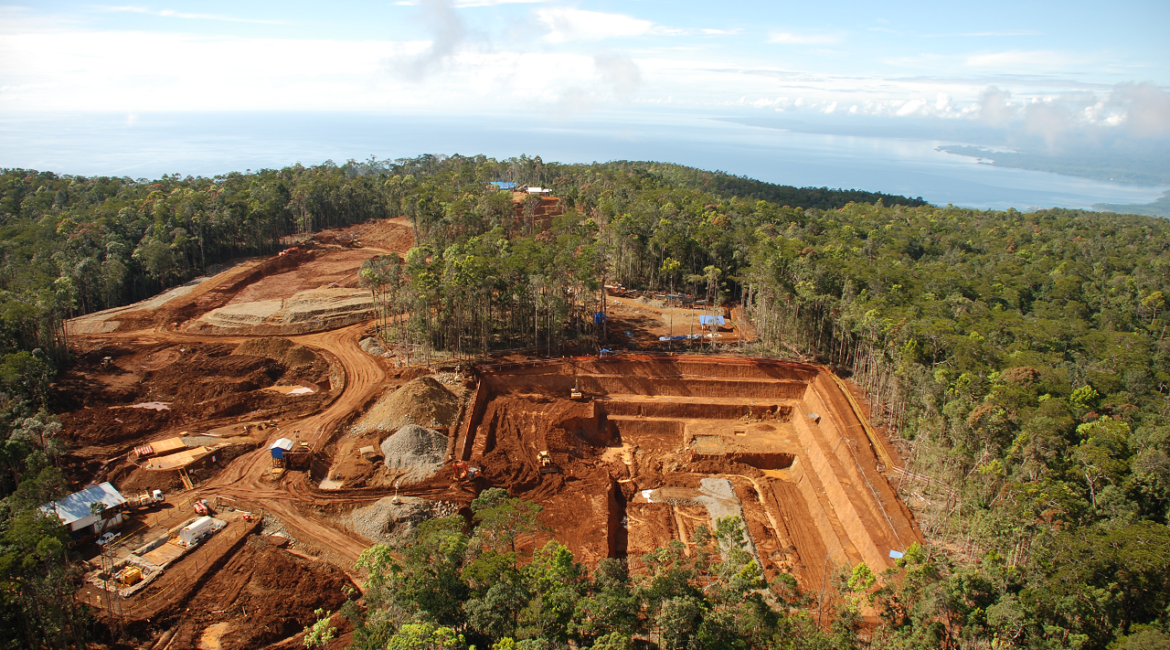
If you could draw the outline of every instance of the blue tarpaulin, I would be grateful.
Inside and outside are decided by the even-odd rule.
[[[722,326],[726,323],[723,316],[700,315],[700,325],[706,326],[714,324],[715,325]]]
[[[595,324],[600,324],[606,320],[606,314],[600,311],[595,313],[593,319]]]
[[[491,182],[490,184],[495,186],[502,190],[508,190],[516,188],[517,184],[514,182],[500,182]]]

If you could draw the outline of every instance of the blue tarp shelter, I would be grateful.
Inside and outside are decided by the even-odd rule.
[[[291,450],[294,444],[293,441],[287,438],[280,438],[270,446],[271,453],[273,459],[283,459],[284,453]]]
[[[721,326],[725,325],[725,320],[723,316],[701,315],[700,317],[700,324],[704,326],[714,325]]]

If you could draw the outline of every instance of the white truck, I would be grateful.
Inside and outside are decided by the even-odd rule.
[[[152,491],[129,495],[127,498],[127,506],[134,508],[143,508],[155,504],[164,502],[165,496],[161,490],[156,489]]]

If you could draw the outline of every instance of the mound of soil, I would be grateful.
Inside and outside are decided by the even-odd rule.
[[[343,589],[354,585],[341,570],[326,562],[306,560],[271,545],[260,536],[250,539],[197,593],[182,616],[171,649],[195,649],[210,626],[219,625],[210,632],[218,637],[218,646],[224,650],[258,648],[298,634],[315,621],[314,610],[321,608],[335,612],[347,600]]]
[[[446,436],[438,432],[415,425],[406,425],[382,442],[381,447],[387,468],[400,472],[402,484],[408,485],[428,479],[436,474],[441,470],[448,440]]]
[[[424,376],[407,383],[391,394],[379,400],[353,428],[358,433],[377,431],[389,432],[411,424],[426,427],[453,426],[460,410],[460,399],[432,377]]]
[[[65,426],[61,436],[76,445],[75,452],[90,445],[118,445],[148,439],[159,432],[185,428],[212,428],[216,418],[235,418],[248,414],[260,419],[279,412],[290,417],[316,410],[328,397],[328,361],[311,351],[287,341],[281,360],[262,355],[234,354],[238,346],[221,344],[176,344],[152,346],[141,351],[113,345],[79,354],[74,363],[59,374],[52,391],[52,407]],[[261,389],[280,383],[285,385],[303,381],[317,382],[323,390],[315,394],[290,397]],[[166,403],[168,409],[156,410],[127,407],[148,402]],[[309,365],[291,369],[286,362],[297,363],[311,358]],[[117,454],[116,448],[93,453]]]
[[[318,357],[312,350],[284,338],[273,337],[248,340],[238,346],[231,354],[236,355],[243,355],[269,358],[280,362],[291,368],[297,368],[310,365],[317,361]]]

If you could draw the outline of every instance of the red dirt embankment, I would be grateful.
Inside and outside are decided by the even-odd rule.
[[[279,412],[283,415],[307,414],[319,410],[328,399],[329,369],[326,359],[310,354],[296,366],[265,356],[235,354],[236,344],[182,344],[157,344],[144,349],[127,346],[111,346],[79,355],[75,364],[60,375],[53,392],[54,407],[66,427],[62,435],[79,447],[139,443],[155,434],[179,427],[207,428],[249,412]],[[292,384],[306,380],[325,389],[312,394],[290,397],[261,389],[278,384]],[[156,410],[127,407],[144,402],[168,403],[170,409]],[[107,356],[113,358],[111,364],[101,361]]]
[[[316,620],[315,609],[336,612],[347,599],[346,589],[357,589],[342,571],[322,560],[308,560],[272,546],[262,537],[252,537],[203,587],[182,612],[169,619],[177,628],[171,650],[193,649],[199,647],[201,638],[214,636],[222,650],[243,650],[264,646],[298,634]]]

